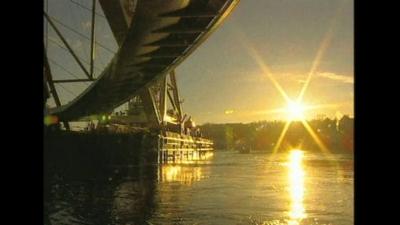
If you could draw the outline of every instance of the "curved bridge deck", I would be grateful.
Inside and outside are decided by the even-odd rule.
[[[108,112],[127,101],[140,89],[150,84],[154,80],[170,72],[199,46],[218,26],[237,4],[240,0],[138,0],[132,13],[127,16],[117,1],[100,0],[101,5],[119,46],[118,51],[99,77],[82,93],[75,99],[67,104],[51,110],[51,113],[56,115],[63,120],[72,120],[94,114]]]

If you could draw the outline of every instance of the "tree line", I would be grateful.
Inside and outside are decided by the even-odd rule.
[[[315,139],[316,136],[331,152],[353,152],[353,141],[354,137],[353,133],[354,119],[346,115],[339,119],[332,119],[328,118],[311,120],[307,122],[314,135],[311,135],[309,129],[307,130],[301,121],[292,121],[289,126],[280,146],[281,149],[295,148],[299,148],[318,151],[319,147]],[[275,146],[285,126],[286,121],[261,121],[250,123],[206,124],[200,126],[203,136],[212,139],[216,150],[234,150],[238,148],[238,145],[244,145],[253,150],[266,151],[271,151]]]

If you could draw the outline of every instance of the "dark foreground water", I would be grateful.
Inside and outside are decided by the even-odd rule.
[[[52,177],[50,189],[46,193],[45,209],[48,215],[48,222],[52,224],[121,224],[125,225],[142,224],[255,224],[318,224],[353,225],[353,158],[349,155],[326,155],[297,150],[287,152],[276,154],[272,159],[270,154],[255,153],[241,154],[234,152],[217,152],[207,160],[188,164],[137,167],[133,166],[113,167],[95,174],[65,178]]]

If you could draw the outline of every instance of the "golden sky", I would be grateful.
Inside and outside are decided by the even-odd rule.
[[[318,0],[269,0],[267,1],[241,1],[233,13],[222,25],[218,30],[183,63],[177,68],[177,76],[182,96],[185,100],[183,107],[185,111],[192,115],[199,123],[210,122],[216,123],[233,122],[248,122],[262,120],[286,119],[286,115],[275,110],[286,106],[286,101],[274,83],[278,84],[291,100],[297,99],[309,77],[308,85],[305,89],[302,102],[308,105],[317,106],[324,106],[315,109],[306,111],[305,115],[308,120],[321,115],[332,117],[345,114],[353,116],[353,80],[353,2],[349,0],[322,1]]]

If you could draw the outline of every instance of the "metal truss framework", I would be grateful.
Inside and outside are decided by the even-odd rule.
[[[160,126],[170,120],[166,106],[168,101],[172,106],[177,124],[182,123],[184,119],[182,115],[174,69],[187,57],[216,29],[235,7],[240,0],[210,0],[206,1],[188,0],[157,1],[151,0],[124,0],[118,1],[98,0],[118,44],[118,50],[108,65],[99,76],[95,79],[93,75],[93,69],[95,38],[94,32],[95,20],[95,0],[93,0],[90,44],[91,42],[90,69],[86,69],[73,51],[48,14],[44,11],[44,17],[59,37],[69,52],[84,72],[87,78],[79,79],[51,80],[51,76],[46,76],[48,85],[53,96],[57,95],[54,87],[54,83],[79,82],[93,81],[87,89],[72,101],[64,105],[57,104],[57,107],[50,109],[50,113],[57,116],[62,120],[72,121],[86,116],[108,112],[126,102],[134,96],[139,95],[142,99],[150,119],[155,126]]]

